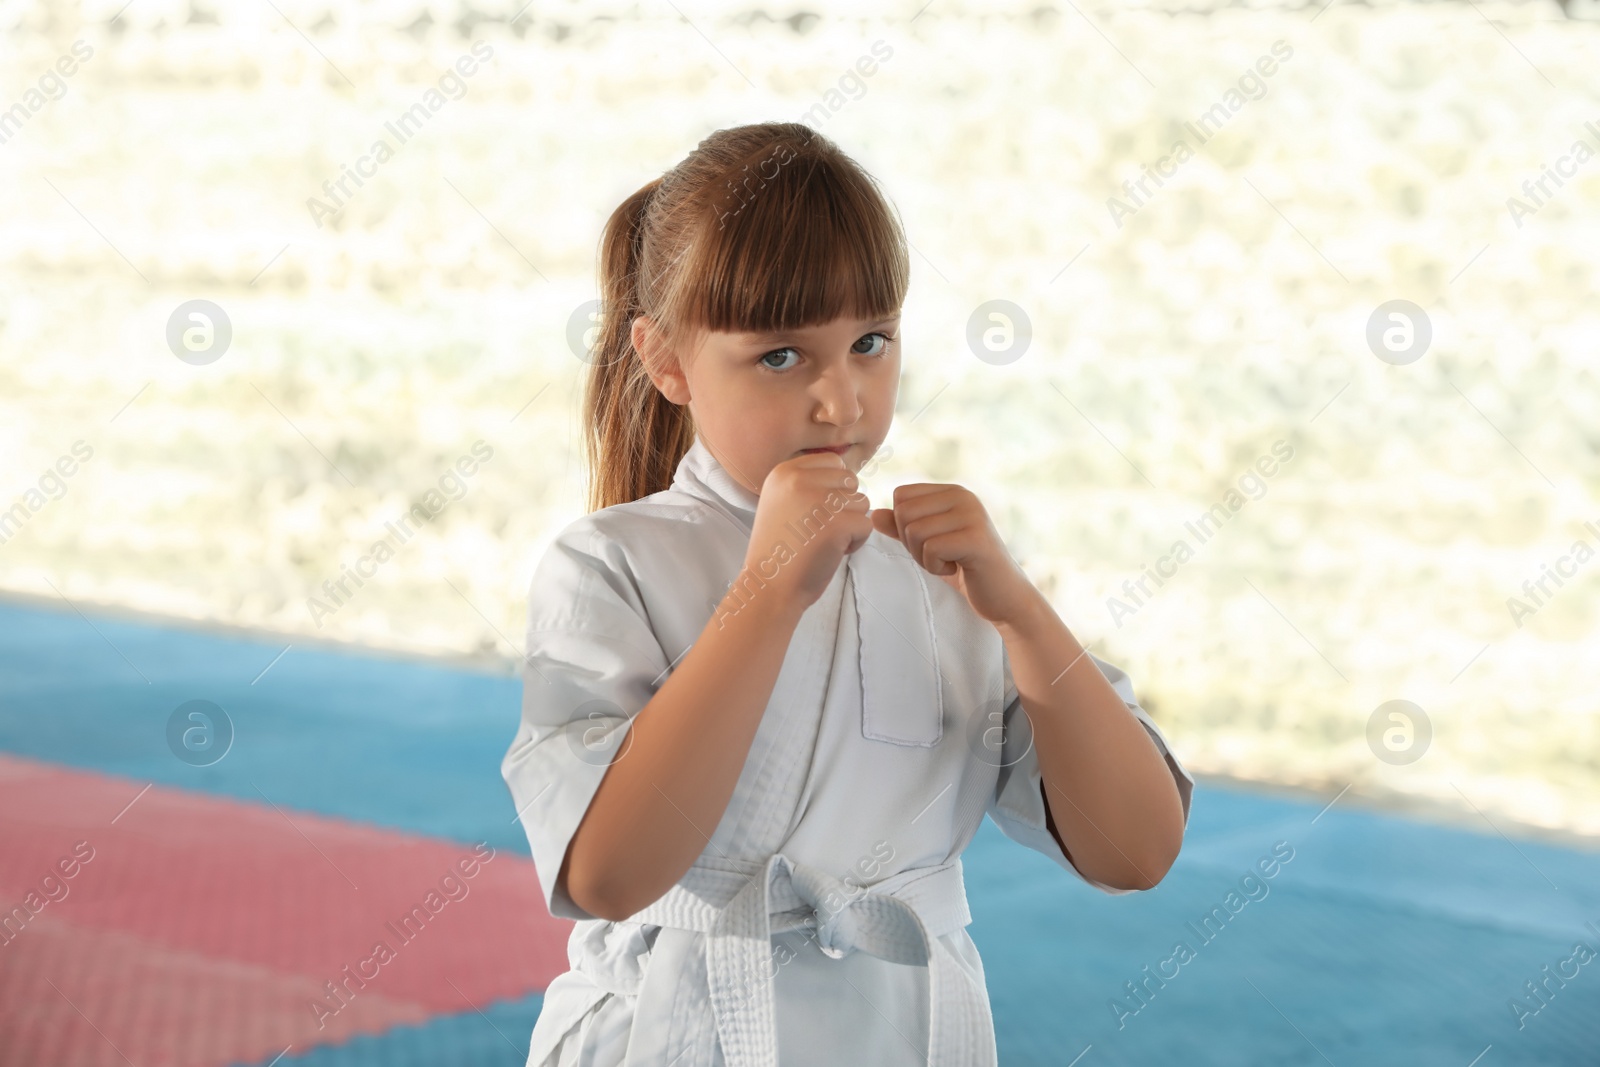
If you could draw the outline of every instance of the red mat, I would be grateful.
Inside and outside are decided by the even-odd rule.
[[[572,924],[547,915],[531,861],[517,854],[432,839],[256,804],[0,755],[0,1063],[198,1067],[267,1059],[291,1046],[295,1051],[540,991],[567,967],[565,943]]]

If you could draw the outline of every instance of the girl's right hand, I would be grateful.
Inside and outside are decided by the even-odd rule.
[[[844,556],[861,548],[873,530],[868,498],[857,491],[858,480],[839,455],[820,451],[793,458],[774,466],[763,482],[744,568],[767,583],[764,592],[783,596],[802,609],[813,604],[830,584]]]

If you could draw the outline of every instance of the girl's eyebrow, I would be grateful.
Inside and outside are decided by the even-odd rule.
[[[740,342],[750,344],[771,342],[788,339],[795,332],[771,331],[773,332],[739,334]],[[897,313],[873,322],[866,323],[864,329],[869,331],[895,322],[902,318],[902,313]]]

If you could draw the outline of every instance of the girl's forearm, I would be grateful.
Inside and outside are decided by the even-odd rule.
[[[659,899],[700,856],[727,808],[803,611],[780,585],[752,580],[753,596],[745,586],[743,571],[701,634],[665,682],[633,720],[572,839],[561,870],[571,899],[591,915],[612,920],[624,919]]]
[[[1182,801],[1172,774],[1156,744],[1041,593],[1022,617],[997,626],[1005,643],[1016,687],[1031,725],[1047,802],[1047,812],[1074,864],[1086,877],[1117,888],[1148,889],[1163,877],[1179,853],[1184,827]]]

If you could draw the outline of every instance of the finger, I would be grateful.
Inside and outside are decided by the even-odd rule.
[[[848,469],[843,456],[832,452],[818,452],[814,453],[806,453],[799,457],[786,461],[802,467],[834,467],[840,469]]]
[[[866,515],[871,511],[870,499],[856,487],[843,486],[838,488],[844,497],[844,508],[842,509]]]
[[[955,573],[958,565],[969,559],[972,553],[971,543],[964,530],[957,530],[925,538],[919,559],[925,569],[936,575],[949,575]]]
[[[813,499],[822,500],[832,509],[835,502],[842,501],[844,505],[838,510],[849,510],[865,513],[869,508],[869,500],[860,488],[859,482],[855,475],[845,470],[833,471],[813,471],[807,478],[804,489]]]
[[[967,521],[968,514],[960,498],[931,495],[909,501],[897,500],[893,508],[900,530],[904,533],[912,524],[944,515],[956,515],[963,521]]]
[[[845,550],[846,555],[853,553],[863,546],[869,538],[873,528],[871,521],[858,524],[852,531],[850,540]]]
[[[896,504],[943,491],[960,489],[961,487],[952,483],[909,483],[895,487],[894,491]]]
[[[871,511],[871,517],[874,528],[880,532],[897,540],[901,539],[895,518],[895,512],[891,509],[879,508]]]
[[[813,473],[810,479],[812,484],[824,490],[837,490],[849,495],[854,495],[860,492],[860,484],[856,476],[847,471],[825,471]]]
[[[903,486],[894,491],[894,517],[898,518],[902,530],[920,518],[963,509],[966,499],[965,494],[955,491],[951,493],[924,493],[919,496],[907,496],[901,492]],[[938,486],[943,490],[958,490],[958,486]]]
[[[928,564],[927,545],[932,538],[967,528],[968,523],[966,516],[954,511],[947,511],[933,514],[911,522],[901,519],[902,541],[916,560],[933,573],[949,573],[935,570]]]

